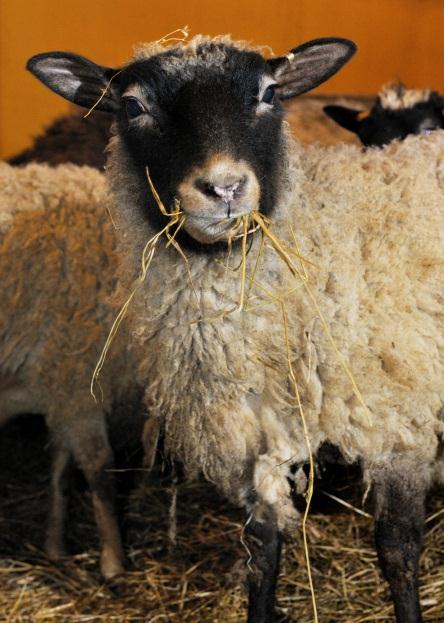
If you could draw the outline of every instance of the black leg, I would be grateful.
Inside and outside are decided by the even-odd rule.
[[[252,569],[249,579],[249,592],[248,623],[272,623],[274,619],[275,592],[279,568],[282,543],[282,536],[274,522],[260,522],[253,520],[248,524],[246,531],[250,538],[248,542],[252,557],[251,565]]]
[[[399,470],[391,465],[382,471],[383,476],[374,483],[375,507],[375,540],[378,556],[383,573],[390,586],[395,609],[397,623],[422,623],[418,586],[418,569],[425,515],[425,505],[426,483],[418,473],[414,474]]]

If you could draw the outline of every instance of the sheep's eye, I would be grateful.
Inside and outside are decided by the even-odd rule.
[[[276,85],[269,85],[265,90],[261,100],[263,103],[270,104],[272,103],[275,95],[275,91]]]
[[[131,97],[124,98],[125,109],[128,119],[132,119],[137,117],[145,112],[145,108],[135,97]]]

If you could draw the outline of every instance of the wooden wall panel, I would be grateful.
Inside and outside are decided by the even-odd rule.
[[[8,156],[27,145],[32,137],[56,115],[68,110],[68,104],[39,85],[24,69],[27,58],[38,52],[56,49],[77,51],[109,65],[117,65],[128,58],[133,42],[157,39],[175,28],[188,24],[192,33],[202,32],[212,34],[230,32],[235,37],[270,45],[277,54],[284,53],[297,44],[312,37],[338,35],[349,37],[358,43],[360,51],[353,61],[327,84],[319,88],[320,92],[362,94],[375,92],[386,81],[401,77],[409,86],[431,86],[444,92],[444,76],[441,70],[444,53],[444,0],[280,0],[213,0],[209,3],[198,0],[78,0],[70,3],[57,0],[0,0],[0,157]]]

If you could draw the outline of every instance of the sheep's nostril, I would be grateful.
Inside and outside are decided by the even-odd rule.
[[[219,196],[216,192],[214,186],[204,180],[200,179],[196,180],[195,179],[194,185],[196,188],[206,196],[215,198]]]
[[[232,202],[242,194],[246,181],[245,175],[244,177],[228,184],[216,183],[212,183],[201,178],[194,181],[194,185],[201,192],[207,196],[216,199],[220,199],[226,203]]]

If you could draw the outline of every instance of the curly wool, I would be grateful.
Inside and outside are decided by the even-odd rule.
[[[190,474],[201,471],[234,501],[249,506],[254,500],[256,517],[272,506],[281,527],[289,526],[296,516],[289,497],[290,464],[308,460],[300,418],[288,379],[280,308],[267,297],[265,290],[286,292],[293,361],[314,453],[325,440],[335,444],[349,461],[361,461],[366,469],[399,454],[437,478],[443,471],[434,463],[444,426],[438,415],[444,401],[444,282],[444,212],[442,208],[444,136],[438,132],[432,137],[413,137],[382,150],[363,152],[354,146],[340,145],[332,148],[310,147],[302,150],[288,139],[289,158],[281,200],[273,216],[274,232],[291,245],[290,221],[298,235],[303,255],[321,267],[309,270],[311,287],[341,355],[350,366],[368,410],[361,405],[321,325],[314,305],[271,249],[262,258],[251,310],[220,315],[238,304],[240,278],[215,255],[190,255],[191,288],[182,258],[171,248],[160,248],[146,285],[138,290],[131,312],[132,330],[145,355],[138,371],[149,409],[163,424],[169,452],[183,461]],[[116,136],[111,147],[110,181],[117,199],[121,250],[124,263],[121,280],[129,286],[135,275],[145,241],[152,236],[148,222],[134,212],[125,153]],[[232,249],[231,264],[239,264],[239,249]],[[249,257],[254,257],[259,242],[256,237]]]

